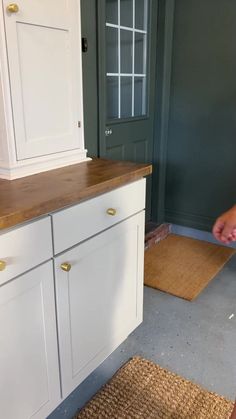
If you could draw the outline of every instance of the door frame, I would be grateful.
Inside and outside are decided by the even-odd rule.
[[[154,135],[153,150],[153,171],[152,194],[152,205],[152,220],[157,223],[161,223],[165,222],[165,199],[166,177],[167,155],[168,131],[170,104],[171,81],[172,69],[172,61],[174,26],[175,0],[159,0],[157,43],[158,47],[157,51],[156,74],[155,105]]]

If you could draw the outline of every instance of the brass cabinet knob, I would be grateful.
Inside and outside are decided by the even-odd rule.
[[[5,270],[6,266],[6,262],[4,260],[0,260],[0,271],[1,271]]]
[[[115,216],[116,214],[116,209],[112,208],[108,208],[106,212],[107,212],[108,215]]]
[[[8,11],[6,12],[13,13],[17,13],[19,10],[19,6],[17,4],[13,3],[11,4],[9,4],[6,9]]]
[[[60,266],[63,271],[68,272],[71,270],[71,264],[67,262],[65,262],[60,265]]]

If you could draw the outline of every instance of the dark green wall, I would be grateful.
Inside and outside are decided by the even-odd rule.
[[[165,93],[169,96],[169,105],[168,116],[164,114],[164,122],[168,121],[168,128],[165,138],[166,143],[165,204],[165,220],[174,223],[209,230],[216,216],[236,202],[236,2],[232,0],[177,0],[175,3],[171,68],[170,91]]]
[[[218,215],[236,202],[236,23],[236,0],[159,0],[158,15],[156,115],[155,120],[155,135],[153,159],[154,167],[154,177],[152,197],[152,219],[159,222],[167,221],[182,225],[208,230]],[[88,38],[88,52],[83,54],[84,107],[85,120],[85,143],[90,156],[98,156],[98,122],[97,45],[96,0],[82,0],[82,35]]]

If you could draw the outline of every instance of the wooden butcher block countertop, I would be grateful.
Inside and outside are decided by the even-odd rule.
[[[92,197],[128,183],[147,175],[151,174],[153,167],[149,164],[139,164],[128,162],[122,162],[100,159],[92,160],[69,166],[10,181],[6,180],[0,179],[0,229],[8,228],[32,219]]]

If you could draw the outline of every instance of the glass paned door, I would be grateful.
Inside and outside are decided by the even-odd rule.
[[[98,94],[99,106],[99,157],[122,161],[132,161],[138,163],[153,162],[154,121],[156,77],[157,30],[158,0],[99,0],[98,17],[98,72],[99,90]],[[147,220],[151,215],[151,196],[152,180],[150,176],[147,180],[146,208]]]
[[[148,0],[106,0],[106,68],[107,116],[109,120],[125,119],[135,117],[145,116],[147,111],[147,51],[148,21]]]

